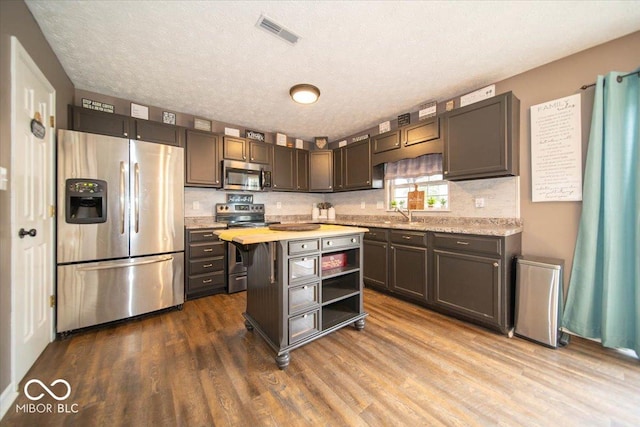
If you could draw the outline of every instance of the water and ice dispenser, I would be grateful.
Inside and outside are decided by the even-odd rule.
[[[65,200],[66,204],[65,217],[67,223],[83,224],[104,223],[107,219],[107,185],[106,181],[93,179],[67,179],[65,187]]]

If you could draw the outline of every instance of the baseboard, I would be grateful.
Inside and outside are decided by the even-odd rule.
[[[13,383],[10,383],[5,389],[0,396],[0,419],[2,419],[15,401],[19,394],[15,389]]]

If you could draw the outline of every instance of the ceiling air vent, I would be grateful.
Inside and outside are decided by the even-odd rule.
[[[296,35],[282,26],[276,23],[272,20],[264,15],[261,15],[256,25],[257,27],[261,28],[270,33],[292,44],[297,43],[300,37]]]

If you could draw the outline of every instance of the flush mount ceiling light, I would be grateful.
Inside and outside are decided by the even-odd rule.
[[[290,95],[295,102],[302,104],[311,104],[317,101],[320,95],[320,91],[317,87],[310,84],[297,84],[290,89]]]

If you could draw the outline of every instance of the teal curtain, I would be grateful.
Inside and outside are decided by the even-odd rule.
[[[567,299],[562,323],[565,328],[584,337],[600,339],[604,347],[633,349],[640,357],[640,151],[639,147],[640,121],[640,106],[639,73],[632,74],[618,81],[622,73],[611,72],[605,77],[599,76],[596,84],[594,104],[583,186],[583,204]]]

